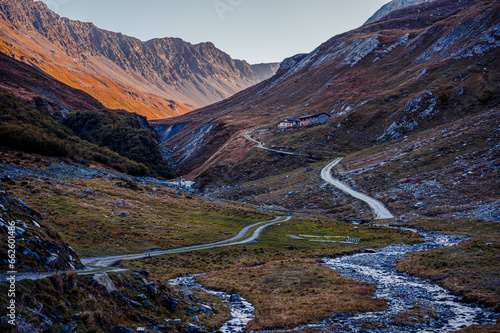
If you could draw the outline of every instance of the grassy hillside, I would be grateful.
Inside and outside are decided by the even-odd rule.
[[[3,147],[24,152],[60,158],[68,162],[84,164],[97,164],[133,175],[151,175],[169,178],[175,176],[164,163],[159,150],[155,132],[141,124],[141,118],[123,111],[106,110],[100,111],[84,111],[69,115],[66,119],[59,114],[54,114],[49,111],[44,101],[40,98],[35,98],[31,104],[19,101],[16,97],[0,94],[0,142]]]
[[[158,144],[158,138],[156,132],[150,127],[144,117],[124,111],[116,110],[103,110],[101,111],[82,111],[69,114],[62,122],[66,126],[72,130],[76,135],[82,139],[102,147],[105,147],[129,159],[145,165],[150,169],[152,175],[157,177],[172,178],[174,175],[164,160]]]

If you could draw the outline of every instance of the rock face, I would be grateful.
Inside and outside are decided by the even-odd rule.
[[[121,34],[100,29],[90,23],[75,21],[60,17],[48,9],[44,2],[29,0],[1,0],[0,5],[0,44],[4,53],[31,65],[35,66],[64,83],[87,92],[109,108],[115,109],[119,108],[139,113],[150,118],[161,118],[182,114],[192,109],[219,101],[232,95],[273,75],[278,64],[264,64],[252,66],[243,61],[233,59],[210,43],[191,44],[176,38],[155,39],[145,42]]]
[[[285,71],[291,68],[297,64],[299,62],[304,59],[307,55],[308,54],[297,54],[297,55],[285,59],[280,65],[278,71],[279,72]]]
[[[0,193],[0,238],[3,253],[8,254],[7,239],[11,229],[15,235],[17,247],[15,269],[18,271],[51,271],[62,270],[66,271],[83,268],[77,254],[61,239],[59,235],[45,226],[43,222],[43,216],[33,210],[20,200],[7,197],[4,193]],[[8,264],[6,256],[2,256],[1,260]],[[9,225],[14,222],[15,226]]]
[[[94,275],[93,275],[89,282],[98,286],[102,288],[107,294],[111,294],[117,292],[117,288],[113,282],[106,273],[99,273]]]
[[[423,3],[435,1],[436,0],[394,0],[383,6],[381,9],[380,9],[371,17],[365,22],[365,25],[379,20],[392,12],[400,9],[418,5]]]

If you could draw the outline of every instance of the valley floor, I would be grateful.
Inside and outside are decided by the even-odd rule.
[[[77,297],[83,300],[94,297],[99,305],[105,296],[107,307],[124,315],[119,321],[101,321],[96,315],[104,315],[106,310],[93,307],[87,302],[75,302],[67,283],[88,284],[89,277],[57,276],[44,279],[52,282],[19,281],[23,296],[18,300],[22,317],[40,326],[45,318],[51,318],[53,327],[72,326],[79,331],[91,321],[96,331],[101,332],[119,324],[136,327],[162,327],[167,333],[181,328],[164,320],[181,319],[181,323],[196,322],[202,329],[211,330],[228,320],[229,308],[219,300],[210,302],[218,312],[202,313],[195,309],[211,298],[200,291],[195,291],[199,300],[178,293],[183,290],[167,286],[170,279],[186,275],[205,273],[196,279],[209,287],[240,295],[254,304],[256,318],[249,323],[249,328],[255,330],[290,328],[324,319],[336,314],[380,311],[387,308],[387,301],[374,298],[376,286],[343,277],[322,264],[321,258],[341,258],[349,254],[381,249],[391,244],[416,244],[421,238],[413,232],[368,225],[356,225],[321,216],[305,218],[294,217],[259,225],[257,221],[272,220],[273,216],[243,204],[208,202],[197,196],[170,189],[150,179],[129,178],[119,174],[109,174],[79,166],[75,167],[49,164],[31,168],[8,165],[2,166],[2,189],[10,196],[20,198],[30,207],[44,215],[43,223],[55,230],[81,255],[94,256],[125,254],[109,259],[120,259],[116,268],[148,273],[147,278],[155,286],[166,288],[164,295],[178,300],[180,308],[170,311],[164,309],[154,291],[147,291],[146,296],[153,305],[146,316],[134,317],[134,300],[143,305],[139,290],[127,281],[131,273],[108,273],[115,284],[123,286],[119,296],[108,297],[97,289]],[[450,248],[432,250],[426,254],[412,256],[398,264],[398,268],[440,283],[467,300],[491,306],[499,304],[497,262],[477,280],[470,280],[484,261],[498,261],[498,229],[495,223],[481,223],[480,232],[471,227],[480,222],[468,221],[453,223],[437,222],[419,224],[418,228],[462,234],[477,237]],[[288,235],[348,236],[361,241],[348,243],[313,242]],[[138,253],[148,249],[166,249],[215,242],[209,246],[194,246],[195,252],[171,250],[130,257],[126,253]],[[448,258],[449,254],[458,252],[462,256],[476,255],[475,265]],[[419,310],[415,307],[414,317],[431,320],[433,312],[427,308]],[[51,283],[56,288],[61,288],[49,306],[46,294]],[[242,228],[247,231],[235,237],[254,234],[254,237],[222,241]],[[31,311],[39,303],[46,306],[37,314]],[[492,256],[486,258],[478,245],[485,247]],[[453,266],[439,265],[441,261],[453,262]],[[90,317],[78,317],[77,313],[88,313]],[[167,325],[158,324],[163,320]]]

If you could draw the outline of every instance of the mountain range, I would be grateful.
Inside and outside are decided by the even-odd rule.
[[[54,78],[74,88],[85,91],[110,109],[122,109],[140,114],[152,119],[179,115],[192,110],[224,99],[273,75],[279,64],[267,64],[251,65],[244,61],[236,60],[218,49],[211,43],[202,43],[194,45],[177,38],[155,39],[143,42],[138,39],[113,32],[100,29],[91,23],[76,21],[61,17],[49,10],[43,2],[30,0],[0,0],[0,51],[13,58],[40,69]]]

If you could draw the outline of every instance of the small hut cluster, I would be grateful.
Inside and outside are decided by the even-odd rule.
[[[308,115],[298,118],[286,118],[279,123],[278,126],[280,128],[287,128],[297,126],[306,126],[314,124],[321,124],[329,122],[331,117],[328,114],[324,113],[319,113],[317,114],[312,115]]]

